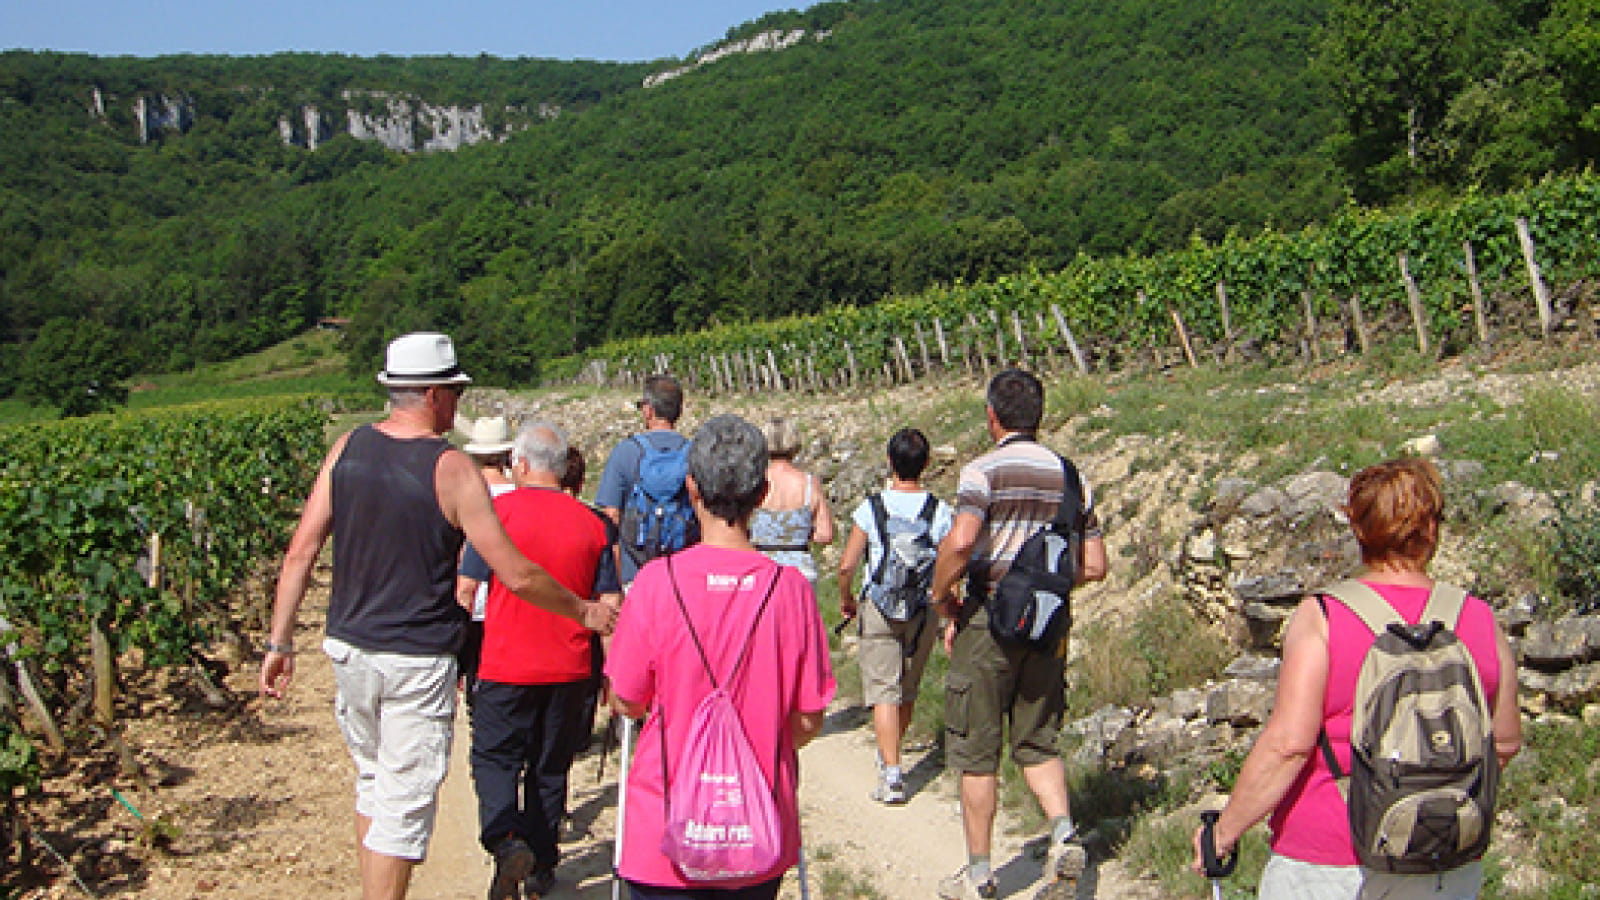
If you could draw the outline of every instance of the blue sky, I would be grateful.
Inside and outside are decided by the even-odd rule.
[[[131,0],[0,0],[0,48],[77,51],[94,54],[147,56],[176,53],[252,55],[286,51],[336,52],[357,55],[478,55],[631,61],[685,56],[694,49],[721,39],[729,28],[773,10],[805,8],[811,3],[776,0],[437,0]]]

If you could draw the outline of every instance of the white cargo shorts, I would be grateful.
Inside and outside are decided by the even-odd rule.
[[[372,822],[363,844],[370,851],[392,857],[420,861],[425,858],[436,812],[437,793],[447,770],[452,739],[457,665],[454,655],[415,655],[368,652],[335,638],[326,638],[323,647],[332,661],[337,687],[334,713],[356,766],[356,812]]]

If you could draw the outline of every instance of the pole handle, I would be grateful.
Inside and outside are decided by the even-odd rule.
[[[1205,876],[1212,878],[1221,878],[1232,874],[1237,864],[1238,851],[1237,846],[1225,857],[1219,859],[1216,851],[1215,838],[1215,827],[1220,816],[1219,811],[1209,810],[1200,813],[1203,825],[1200,842],[1200,846]]]

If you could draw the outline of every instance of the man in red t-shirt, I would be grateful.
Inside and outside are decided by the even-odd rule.
[[[489,900],[516,900],[519,886],[529,899],[546,895],[554,884],[560,823],[565,812],[568,772],[573,758],[589,737],[588,695],[593,689],[592,632],[577,623],[524,603],[494,578],[487,599],[483,644],[472,708],[471,767],[479,802],[480,841],[496,860]],[[576,595],[620,606],[611,524],[598,513],[560,488],[567,461],[567,438],[559,427],[536,421],[521,428],[512,451],[512,474],[518,488],[495,499],[495,510],[515,545]],[[460,568],[463,578],[490,577],[469,546]]]

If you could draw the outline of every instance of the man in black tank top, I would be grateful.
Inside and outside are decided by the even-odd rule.
[[[398,900],[405,897],[413,867],[425,854],[453,734],[457,649],[468,614],[453,600],[456,569],[463,538],[470,539],[503,584],[522,600],[598,630],[611,626],[612,607],[580,599],[515,549],[495,514],[485,486],[471,460],[444,440],[469,377],[461,371],[447,335],[416,332],[390,342],[379,381],[390,390],[390,414],[382,423],[361,427],[337,440],[324,461],[282,564],[259,686],[265,695],[282,698],[293,676],[296,618],[320,551],[331,533],[334,539],[334,571],[324,648],[331,658],[338,687],[337,717],[357,768],[356,816],[363,900]]]

